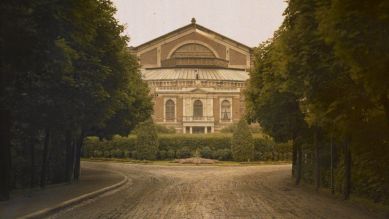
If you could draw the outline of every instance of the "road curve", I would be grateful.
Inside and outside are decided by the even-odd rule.
[[[141,165],[114,163],[104,163],[83,162],[82,166],[118,171],[128,176],[129,182],[121,188],[53,215],[51,218],[354,218],[374,218],[370,213],[342,201],[323,195],[313,193],[293,185],[290,176],[290,165],[235,166],[169,166]]]

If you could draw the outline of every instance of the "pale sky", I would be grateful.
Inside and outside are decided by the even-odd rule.
[[[112,0],[117,8],[116,18],[127,27],[125,32],[130,38],[129,46],[136,46],[179,28],[190,23],[192,17],[196,17],[197,23],[205,27],[251,47],[257,46],[261,42],[271,37],[281,24],[283,20],[282,14],[287,5],[283,0]]]

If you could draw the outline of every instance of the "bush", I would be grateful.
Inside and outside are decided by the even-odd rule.
[[[93,156],[96,157],[103,157],[103,152],[99,150],[95,150],[93,153]]]
[[[166,160],[167,158],[167,151],[163,150],[160,150],[158,153],[158,159],[161,160]]]
[[[257,124],[252,124],[248,125],[248,127],[252,134],[253,133],[259,134],[263,135],[263,132],[261,127]],[[233,133],[237,126],[237,123],[234,123],[230,125],[225,127],[219,131],[222,133]]]
[[[138,159],[137,152],[138,151],[134,150],[131,152],[131,158],[134,159]]]
[[[174,150],[168,150],[166,156],[166,158],[171,160],[172,159],[176,158],[176,154]]]
[[[206,158],[211,159],[213,154],[212,155],[212,151],[211,148],[207,147],[203,147],[201,151],[200,150],[200,154],[202,158]]]
[[[232,154],[233,157],[235,161],[248,161],[253,160],[254,156],[254,145],[253,138],[248,126],[247,122],[243,119],[239,121],[239,122],[236,129],[235,130],[233,135],[231,148]]]
[[[104,151],[103,156],[104,154],[104,157],[110,158],[111,156],[111,155],[110,151]]]
[[[167,127],[162,125],[154,124],[155,129],[158,134],[172,134],[176,133],[176,132],[175,128],[171,127]],[[136,135],[140,132],[139,131],[140,125],[138,125],[131,133],[131,134]]]
[[[122,151],[119,149],[115,149],[111,150],[111,156],[115,158],[123,158],[123,153],[124,155],[123,151]]]
[[[182,158],[187,158],[192,157],[193,153],[190,149],[190,148],[186,146],[182,148],[177,151],[177,157],[181,159]]]
[[[155,125],[157,133],[166,134],[172,134],[176,133],[176,132],[175,128],[171,127],[167,127],[160,125]]]
[[[228,160],[232,160],[232,154],[230,149],[218,149],[218,150],[214,152],[213,157],[214,159],[226,161]]]
[[[152,120],[150,119],[146,121],[142,123],[141,123],[138,129],[137,140],[136,149],[137,155],[137,159],[155,160],[158,150],[159,144],[158,140],[158,136]]]
[[[131,153],[127,150],[123,151],[123,156],[126,158],[130,158],[131,157]]]
[[[184,134],[162,134],[158,136],[159,146],[159,150],[156,157],[158,159],[166,159],[171,160],[179,157],[178,151],[179,151],[184,147],[191,152],[192,156],[194,156],[196,150],[201,157],[223,160],[232,160],[231,150],[232,134],[214,133],[212,134],[198,134],[194,135]],[[136,151],[136,144],[137,138],[133,135],[126,137],[115,136],[112,140],[100,140],[95,137],[88,137],[85,141],[83,152],[84,157],[104,157],[104,151],[110,151],[105,155],[116,157],[121,154],[124,154],[121,156],[136,159],[144,159],[139,157]],[[281,144],[276,144],[271,138],[258,134],[253,134],[253,141],[255,149],[255,160],[275,160],[279,159],[286,160],[291,160],[291,144],[287,143]],[[121,150],[120,154],[117,150]]]

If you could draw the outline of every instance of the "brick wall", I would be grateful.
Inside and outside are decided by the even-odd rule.
[[[230,65],[246,65],[247,63],[246,64],[247,58],[247,56],[233,49],[231,49],[229,50],[230,60]]]
[[[157,48],[156,48],[154,49],[153,49],[140,55],[140,61],[141,65],[157,65]]]
[[[234,122],[236,122],[240,120],[241,114],[241,109],[240,104],[241,106],[240,98],[238,98],[234,97],[232,100],[232,117]]]
[[[163,109],[164,105],[164,101],[163,97],[162,97],[159,96],[155,98],[154,112],[154,116],[155,122],[163,122],[163,116],[164,118],[163,114],[164,110]]]
[[[213,113],[215,121],[215,124],[219,124],[220,112],[220,102],[218,97],[215,97],[213,100]]]
[[[177,122],[182,122],[183,112],[183,98],[181,97],[179,97],[175,100],[177,101],[176,104],[176,108]]]

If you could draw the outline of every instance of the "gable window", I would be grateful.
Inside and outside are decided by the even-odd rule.
[[[221,120],[226,121],[230,121],[231,119],[231,105],[229,101],[227,100],[223,100],[221,104]]]
[[[165,120],[168,121],[174,121],[175,119],[175,104],[173,100],[170,99],[166,101],[165,106]]]
[[[202,116],[203,118],[203,104],[200,100],[196,100],[194,103],[193,108],[193,119],[201,119]]]

